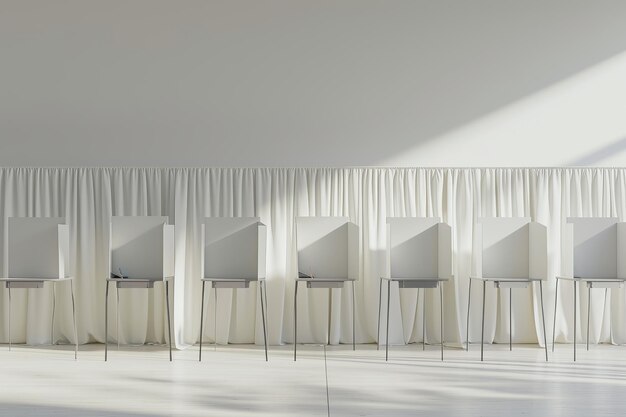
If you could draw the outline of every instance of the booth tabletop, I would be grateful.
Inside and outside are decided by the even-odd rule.
[[[610,277],[582,277],[560,276],[556,276],[556,279],[572,281],[595,282],[622,282],[626,281],[626,278]]]
[[[54,282],[61,281],[66,281],[74,279],[71,275],[70,277],[58,278],[53,278],[31,277],[6,277],[0,278],[0,282],[46,282],[50,281]]]
[[[310,278],[296,278],[296,281],[301,282],[340,282],[353,281],[357,281],[357,279],[351,278],[321,278],[314,277]]]
[[[446,278],[432,277],[379,277],[383,280],[394,281],[446,281],[450,280],[454,276]]]
[[[110,277],[106,279],[107,281],[114,282],[158,282],[162,281],[173,280],[174,276],[166,276],[168,277],[150,278],[110,278]]]
[[[504,282],[509,282],[513,283],[520,282],[526,282],[545,281],[540,278],[524,277],[489,277],[475,276],[471,276],[468,278],[485,281]]]
[[[212,277],[204,277],[200,279],[202,280],[200,281],[214,282],[212,281],[225,282],[238,282],[257,281],[264,281],[267,279],[265,278],[234,278]]]

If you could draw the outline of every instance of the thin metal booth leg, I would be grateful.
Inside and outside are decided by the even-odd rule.
[[[381,313],[382,293],[382,277],[380,277],[379,280],[379,297],[378,312],[377,333],[377,350],[381,349],[380,348],[380,343]]]
[[[298,360],[297,359],[297,299],[298,285],[298,281],[295,281],[294,296],[294,361]]]
[[[105,296],[105,341],[104,339],[105,347],[105,361],[107,361],[108,357],[108,303],[109,285],[110,283],[107,279],[106,283]]]
[[[444,319],[443,298],[443,282],[439,282],[440,302],[440,329],[441,351],[441,359],[443,362],[444,358]]]
[[[388,280],[387,285],[387,307],[386,328],[386,341],[385,345],[386,349],[386,361],[388,361],[388,357],[389,335],[389,323],[390,301],[390,292],[391,280]]]
[[[205,287],[206,281],[202,281],[201,300],[201,314],[199,338],[199,360],[201,363],[202,357],[202,347],[203,331],[204,305]]]
[[[167,314],[168,324],[168,328],[169,350],[169,357],[170,363],[172,360],[172,341],[171,320],[169,294],[169,283],[166,279],[165,283],[166,295]]]
[[[560,279],[556,278],[555,299],[554,312],[553,319],[552,340],[552,352],[554,352],[555,346],[555,336],[556,322],[557,312],[558,292],[559,283]]]
[[[355,320],[356,322],[355,315],[355,281],[352,281],[352,339],[353,351],[357,350],[356,349],[355,344],[356,337],[355,336]]]
[[[470,312],[471,294],[472,280],[473,279],[469,278],[468,299],[468,304],[466,322],[466,351],[469,351],[469,330]]]
[[[53,291],[52,300],[52,310],[51,331],[51,335],[50,337],[51,341],[51,345],[55,345],[54,338],[54,328],[55,320],[56,300],[56,284],[53,280],[52,285],[52,293]]]
[[[260,280],[259,285],[259,294],[261,305],[262,318],[263,330],[264,343],[265,353],[265,358],[267,362],[268,360],[267,343],[266,322],[265,313],[266,306],[264,306],[264,296],[263,298],[264,282]]]
[[[543,332],[544,340],[544,346],[545,350],[546,362],[548,361],[548,355],[547,338],[546,334],[545,317],[544,303],[543,296],[543,282],[539,280],[540,288],[541,307],[542,313]]]
[[[485,301],[486,285],[486,281],[483,281],[483,287],[482,308],[482,312],[481,333],[481,361],[485,360],[484,359],[484,333],[485,311]]]
[[[75,305],[75,298],[73,284],[73,280],[70,280],[70,289],[72,302],[72,306],[73,328],[74,332],[75,350],[75,360],[77,360],[78,346],[77,324],[76,310]]]

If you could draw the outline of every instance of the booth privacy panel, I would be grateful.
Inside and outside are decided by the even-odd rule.
[[[624,256],[624,252],[626,249],[626,223],[621,222],[617,224],[617,278],[626,278],[626,256]]]
[[[439,218],[387,218],[388,253],[387,270],[387,276],[397,278],[437,278],[439,274]]]
[[[564,257],[570,264],[569,268],[566,264],[563,273],[571,272],[571,276],[590,278],[618,278],[618,218],[569,217],[565,226],[568,230],[563,236],[563,247]]]
[[[481,218],[478,225],[478,231],[481,238],[482,262],[482,270],[478,269],[484,278],[529,278],[529,226],[530,218],[523,217],[509,218],[493,218]]]
[[[566,277],[574,277],[574,269],[573,264],[574,260],[573,249],[573,225],[568,223],[563,225],[561,233],[561,240],[560,244],[561,256],[561,268],[560,275]]]
[[[529,278],[546,280],[547,276],[548,265],[547,228],[543,225],[536,222],[531,222],[528,224],[529,242]]]
[[[359,227],[355,224],[349,221],[346,226],[348,235],[348,246],[347,250],[348,260],[348,278],[356,280],[359,278],[360,274],[359,263],[360,263],[359,248]]]
[[[452,278],[452,230],[451,226],[446,223],[439,223],[438,228],[438,278],[445,279]]]
[[[222,217],[205,218],[201,227],[204,245],[203,256],[203,269],[205,278],[248,279],[265,278],[266,236],[266,226],[259,222],[259,218],[251,217],[230,218]]]
[[[173,277],[175,274],[175,226],[166,224],[163,227],[163,272],[162,277]]]
[[[297,217],[296,222],[296,233],[298,264],[298,271],[319,278],[349,278],[356,279],[358,275],[358,227],[345,217]]]
[[[8,217],[5,235],[6,259],[7,270],[5,276],[12,278],[43,278],[52,279],[65,277],[69,272],[69,231],[64,218],[56,217],[43,218],[27,217]]]
[[[174,258],[174,226],[166,224],[168,219],[164,216],[112,216],[111,221],[110,246],[111,260],[111,272],[122,273],[130,278],[143,279],[159,279],[169,276],[173,276]]]

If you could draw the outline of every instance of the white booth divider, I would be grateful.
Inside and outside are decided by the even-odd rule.
[[[298,320],[297,322],[298,286],[299,282],[305,282],[307,288],[328,288],[328,345],[333,342],[333,328],[332,324],[333,308],[333,288],[344,288],[346,281],[350,281],[352,285],[352,345],[355,350],[355,282],[359,277],[358,226],[350,221],[347,217],[297,217],[295,221],[296,227],[296,241],[298,276],[296,280],[294,292],[294,360],[296,360]]]
[[[298,260],[298,271],[315,278],[340,278],[354,280],[358,279],[358,226],[349,221],[347,217],[297,217],[296,222],[296,236]]]
[[[113,216],[111,220],[110,245],[110,272],[123,275],[131,279],[158,280],[174,276],[174,226],[167,224],[168,218],[164,216]]]
[[[477,257],[477,267],[478,275],[487,278],[529,278],[547,280],[547,231],[546,227],[536,222],[532,222],[530,218],[522,217],[518,218],[482,218],[477,225],[477,234],[483,253]],[[519,286],[527,286],[527,284],[513,282],[508,285]]]
[[[599,278],[626,278],[626,271],[623,266],[624,258],[618,260],[618,253],[621,253],[620,249],[626,249],[626,223],[619,223],[618,218],[595,218],[569,217],[563,228],[562,237],[562,266],[561,275],[572,277]]]
[[[387,248],[386,277],[403,278],[434,278],[449,279],[452,274],[452,253],[451,230],[449,225],[441,222],[439,217],[429,218],[387,218]]]
[[[470,277],[468,297],[467,327],[465,335],[469,334],[471,291],[472,280],[481,280],[483,285],[483,309],[481,343],[481,362],[483,358],[485,285],[489,281],[493,282],[495,287],[501,289],[509,288],[509,346],[512,350],[513,336],[512,305],[513,299],[512,288],[526,288],[533,282],[539,282],[543,327],[543,335],[546,360],[548,360],[543,299],[543,283],[547,278],[548,253],[547,246],[547,230],[545,226],[532,220],[528,217],[492,217],[480,219],[476,227],[480,251],[476,264],[477,276]],[[469,339],[466,339],[466,349],[469,349]]]
[[[69,264],[69,229],[64,218],[56,217],[45,218],[21,217],[9,217],[7,223],[5,237],[6,263],[7,269],[4,273],[4,277],[17,278],[38,278],[53,279],[70,277]]]
[[[199,361],[202,361],[202,346],[203,340],[205,286],[206,282],[210,282],[214,290],[214,342],[217,346],[217,316],[218,288],[248,288],[251,281],[258,281],[266,362],[268,360],[267,345],[266,313],[267,307],[267,293],[265,285],[266,269],[266,250],[267,233],[265,225],[256,217],[211,217],[204,219],[201,228],[201,240],[203,244],[201,255],[202,286],[201,305]]]
[[[202,253],[202,271],[204,271],[204,278],[235,279],[250,281],[265,278],[266,272],[266,240],[267,234],[265,225],[260,222],[259,218],[251,217],[228,218],[224,217],[204,218],[202,226],[202,239],[204,246]]]
[[[175,229],[173,225],[168,225],[168,216],[112,216],[110,224],[109,245],[109,270],[105,293],[105,362],[108,357],[108,298],[109,284],[114,283],[116,287],[118,303],[117,320],[117,327],[119,332],[119,288],[154,288],[155,282],[165,282],[165,301],[167,309],[167,316],[170,362],[172,358],[172,342],[170,309],[169,280],[174,279],[175,255]],[[117,340],[119,345],[120,339],[118,334]]]
[[[63,217],[7,217],[5,225],[4,247],[5,269],[0,282],[4,282],[8,292],[8,316],[9,350],[12,344],[11,329],[11,289],[22,288],[43,288],[45,282],[53,282],[53,304],[51,319],[51,344],[55,344],[54,329],[55,322],[56,292],[55,288],[57,282],[69,282],[72,305],[73,329],[75,349],[75,359],[77,359],[78,343],[77,336],[75,303],[73,285],[73,277],[70,270],[69,237],[69,228]]]
[[[617,269],[617,277],[621,279],[626,279],[626,256],[624,256],[626,249],[626,223],[620,221],[617,225],[617,242],[616,247]],[[619,255],[622,254],[622,256]]]
[[[626,258],[619,255],[626,250],[626,223],[619,222],[618,218],[612,217],[569,217],[563,228],[561,244],[561,274],[556,278],[555,307],[553,322],[553,351],[554,351],[559,282],[563,280],[573,282],[574,292],[574,340],[573,349],[575,362],[576,358],[577,307],[578,301],[577,296],[578,284],[582,282],[587,285],[587,314],[586,347],[589,351],[589,341],[592,288],[604,288],[605,304],[609,288],[620,288],[626,279]]]
[[[443,361],[444,334],[443,297],[443,282],[452,278],[452,231],[450,226],[437,217],[419,217],[393,218],[387,217],[387,236],[386,267],[385,276],[380,278],[379,291],[378,330],[378,346],[380,346],[380,321],[382,301],[382,284],[385,279],[387,284],[386,359],[388,359],[389,316],[390,304],[391,282],[397,282],[399,288],[417,288],[417,298],[419,303],[420,289],[433,288],[439,288],[440,318],[440,334],[441,356]],[[423,304],[422,340],[424,349],[426,344],[426,327],[425,323],[426,307],[426,291],[424,291]]]

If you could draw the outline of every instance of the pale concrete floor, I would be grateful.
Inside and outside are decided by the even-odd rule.
[[[5,345],[0,347],[0,416],[122,417],[130,416],[327,416],[329,408],[331,416],[586,416],[623,416],[626,411],[626,346],[592,346],[588,353],[580,344],[578,363],[572,363],[572,345],[557,345],[556,353],[545,363],[542,349],[534,345],[516,345],[511,353],[506,345],[486,345],[484,364],[480,362],[479,346],[472,345],[469,352],[452,348],[446,349],[446,361],[440,362],[438,346],[429,346],[425,352],[417,345],[391,348],[390,362],[384,362],[384,350],[379,351],[372,345],[359,345],[354,353],[349,346],[327,347],[327,380],[323,346],[300,346],[298,362],[293,362],[291,346],[271,347],[269,363],[264,361],[262,346],[234,346],[204,347],[202,364],[197,361],[198,347],[174,352],[174,363],[169,363],[167,350],[161,347],[112,347],[108,362],[103,362],[103,345],[80,346],[79,361],[74,361],[71,346],[37,347],[14,346],[10,353]]]

